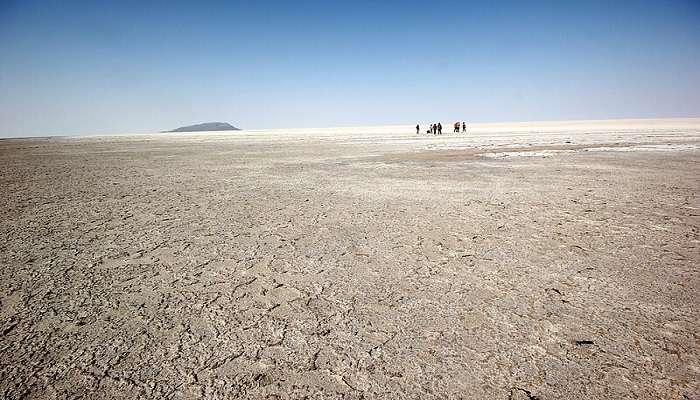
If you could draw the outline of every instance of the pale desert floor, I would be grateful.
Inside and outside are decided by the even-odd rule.
[[[700,120],[672,120],[472,125],[469,134],[415,135],[414,127],[248,131],[226,134],[173,134],[112,137],[0,140],[0,395],[4,398],[226,398],[363,399],[700,399]]]

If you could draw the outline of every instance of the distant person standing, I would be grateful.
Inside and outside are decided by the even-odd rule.
[[[437,131],[438,129],[438,134],[440,134],[441,136],[442,132],[442,126],[440,122],[439,122],[437,126],[438,126]]]
[[[416,126],[416,134],[419,134],[420,132],[420,127],[418,123]]]
[[[433,135],[437,134],[437,129],[435,124],[431,124],[431,131]]]
[[[460,124],[461,123],[457,122],[452,126],[454,127],[453,132],[455,133],[459,133],[459,130]]]
[[[462,132],[465,133],[466,131],[466,126],[465,122],[462,122]]]

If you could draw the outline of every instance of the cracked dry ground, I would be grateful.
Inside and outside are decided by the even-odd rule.
[[[586,398],[697,399],[700,393],[698,269],[700,152],[586,152],[542,158],[418,160],[402,159],[398,148],[309,137],[290,139],[158,136],[147,138],[8,140],[0,142],[1,183],[0,242],[0,392],[4,398],[372,398],[577,399]],[[391,160],[375,156],[382,152],[396,152]]]

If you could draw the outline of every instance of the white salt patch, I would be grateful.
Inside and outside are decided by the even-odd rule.
[[[556,153],[569,153],[576,152],[573,150],[544,150],[542,151],[531,151],[509,152],[502,152],[482,153],[478,155],[489,158],[498,158],[521,157],[550,157]]]
[[[643,145],[620,147],[597,147],[584,149],[581,151],[597,151],[620,152],[647,151],[673,151],[692,150],[696,150],[700,148],[700,147],[696,145],[686,144],[669,144],[665,145]]]

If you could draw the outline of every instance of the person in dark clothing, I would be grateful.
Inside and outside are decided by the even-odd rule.
[[[418,123],[416,126],[416,134],[419,134],[420,132],[420,128]]]
[[[462,131],[463,133],[466,132],[466,126],[465,122],[462,122]]]
[[[442,132],[442,126],[440,122],[438,124],[438,134],[440,134],[441,136]]]

